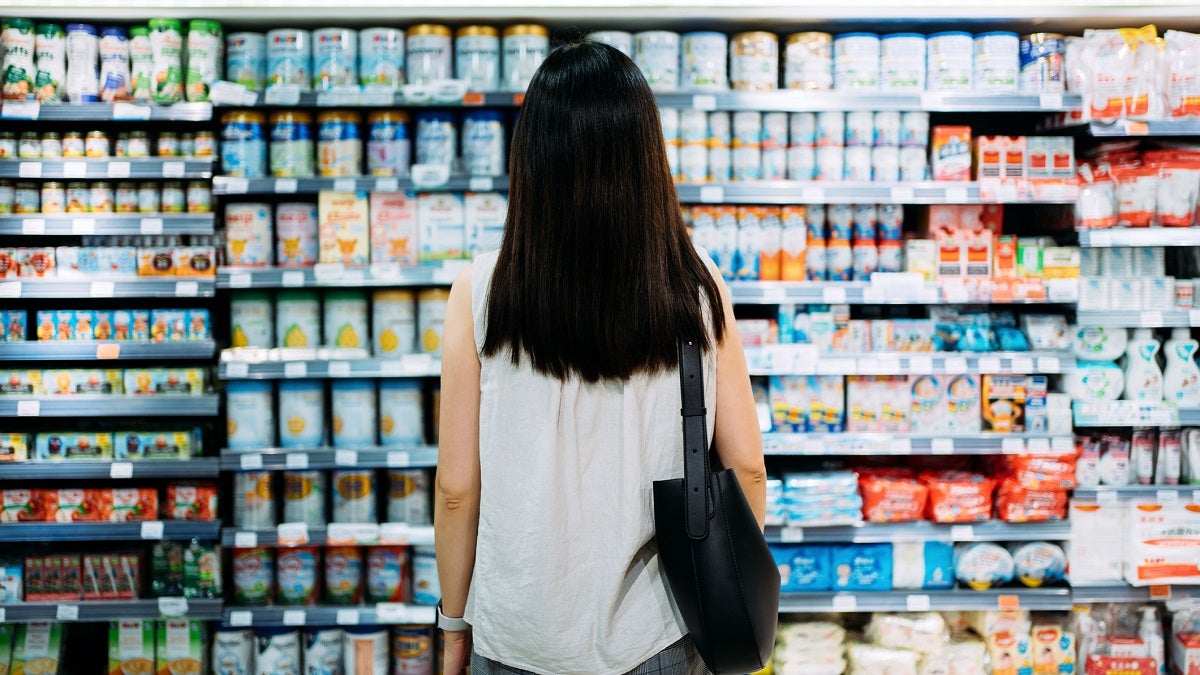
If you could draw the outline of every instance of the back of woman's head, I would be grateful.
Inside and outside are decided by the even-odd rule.
[[[485,355],[509,354],[515,363],[528,357],[537,371],[563,379],[574,375],[589,381],[626,378],[639,372],[654,373],[677,365],[677,340],[698,340],[706,348],[723,336],[724,317],[717,284],[688,239],[667,161],[657,107],[652,93],[634,62],[617,50],[601,43],[581,42],[556,48],[539,69],[528,88],[512,140],[508,220],[489,295]]]

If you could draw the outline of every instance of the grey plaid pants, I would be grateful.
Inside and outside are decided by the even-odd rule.
[[[692,644],[689,636],[684,636],[681,640],[671,645],[631,671],[626,675],[707,675],[708,671]],[[512,668],[473,653],[470,666],[471,675],[532,675],[529,671]]]

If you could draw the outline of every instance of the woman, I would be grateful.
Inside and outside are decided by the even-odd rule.
[[[652,482],[683,476],[678,341],[697,340],[702,346],[709,433],[722,466],[733,468],[761,526],[765,509],[765,471],[751,388],[727,290],[714,269],[690,244],[669,170],[654,96],[634,63],[610,46],[585,42],[556,49],[539,69],[528,90],[512,140],[509,214],[501,250],[481,256],[454,281],[444,325],[440,447],[435,512],[437,557],[443,597],[438,619],[446,631],[446,673],[461,673],[473,643],[472,673],[685,673],[700,666],[659,568],[654,541]]]

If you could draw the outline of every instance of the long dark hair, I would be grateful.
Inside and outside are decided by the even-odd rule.
[[[527,355],[536,371],[562,380],[575,375],[588,382],[626,379],[637,373],[653,374],[678,366],[678,340],[697,340],[704,349],[712,348],[700,296],[706,298],[714,341],[723,340],[725,319],[718,284],[688,239],[666,156],[656,102],[641,72],[629,58],[610,46],[587,41],[564,45],[552,51],[529,85],[512,140],[508,218],[489,294],[484,356],[495,356],[509,350],[514,365]]]

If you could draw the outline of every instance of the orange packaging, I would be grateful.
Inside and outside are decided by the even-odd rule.
[[[216,248],[209,246],[187,246],[177,248],[175,255],[175,275],[180,276],[190,276],[203,277],[216,276]]]
[[[759,280],[764,281],[777,281],[782,279],[783,246],[782,237],[782,210],[778,207],[759,207],[761,222],[761,242],[759,266]]]
[[[71,488],[46,491],[46,520],[52,522],[94,522],[100,520],[103,498],[101,494],[104,490]]]
[[[924,515],[930,490],[912,477],[880,475],[860,474],[860,490],[864,505],[863,510],[864,519],[870,522],[900,522],[921,520]]]
[[[1007,478],[1026,489],[1033,490],[1055,490],[1062,491],[1074,489],[1077,485],[1076,472],[1076,458],[1071,455],[1006,455],[1002,460]]]
[[[45,509],[49,490],[10,489],[0,491],[0,522],[8,523],[13,522],[37,522],[47,520]]]
[[[991,479],[976,473],[957,471],[923,472],[919,480],[930,489],[927,513],[928,519],[940,523],[967,523],[984,521],[991,518],[993,502],[992,498],[995,482]]]
[[[782,231],[781,236],[781,271],[780,278],[785,281],[802,281],[806,279],[806,256],[808,235],[806,221],[807,207],[802,205],[784,206],[781,210]]]
[[[932,178],[936,181],[967,181],[971,179],[971,170],[972,158],[971,153],[972,131],[970,126],[948,126],[940,125],[932,127],[931,134],[930,153]]]
[[[1000,178],[1004,176],[1005,137],[997,136],[979,136],[974,139],[975,152],[974,157],[974,166],[976,179],[993,178]]]
[[[1155,167],[1135,166],[1113,166],[1111,172],[1116,185],[1116,192],[1118,199],[1118,224],[1130,227],[1147,227],[1151,225],[1155,215],[1159,173]]]
[[[1005,478],[996,494],[996,516],[1006,522],[1018,523],[1023,522],[1042,522],[1050,520],[1060,520],[1066,517],[1068,492],[1059,490],[1029,489],[1013,478]]]
[[[137,251],[138,259],[138,276],[176,276],[176,251],[171,247],[139,247]]]
[[[1002,137],[1004,158],[1002,177],[1010,179],[1020,179],[1026,177],[1026,153],[1027,145],[1025,136]]]
[[[100,495],[101,520],[109,522],[136,522],[156,520],[158,516],[158,494],[156,489],[140,488],[118,488],[98,491]]]
[[[993,277],[999,279],[1017,279],[1017,237],[1013,235],[996,235],[993,253]]]
[[[169,484],[167,488],[167,498],[164,516],[168,519],[202,521],[211,521],[216,519],[218,511],[218,500],[216,487],[212,485],[185,485]]]

